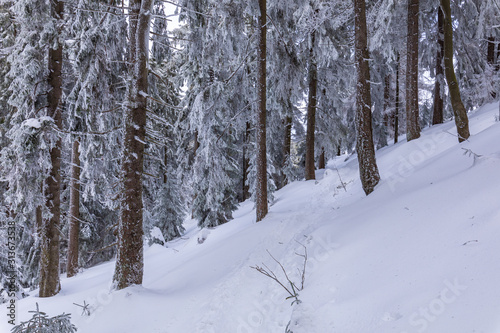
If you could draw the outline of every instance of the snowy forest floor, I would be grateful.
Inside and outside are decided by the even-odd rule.
[[[421,138],[408,143],[402,138],[401,142],[376,151],[382,181],[368,198],[361,189],[356,158],[343,156],[329,162],[327,169],[318,171],[316,181],[297,181],[277,192],[268,216],[256,224],[253,203],[246,201],[234,214],[234,220],[215,229],[199,230],[193,221],[188,222],[186,235],[164,246],[154,245],[145,249],[145,273],[143,285],[119,291],[109,291],[115,262],[109,262],[87,270],[70,279],[62,277],[62,291],[56,297],[41,299],[34,290],[29,297],[18,302],[18,319],[27,320],[37,301],[41,310],[52,316],[65,312],[72,314],[72,321],[81,333],[142,332],[189,333],[284,332],[287,324],[293,333],[400,333],[420,332],[443,333],[500,332],[500,122],[496,122],[498,103],[485,106],[469,114],[471,135],[467,142],[458,145],[454,123],[450,122],[423,130]],[[303,244],[308,250],[304,289],[298,293],[301,304],[294,304],[280,285],[249,267],[265,264],[286,282],[279,266],[270,256],[266,249],[287,269],[291,280],[299,284],[303,258],[297,255],[304,252]],[[90,304],[91,316],[81,316],[82,309],[75,304]],[[7,332],[10,327],[4,314],[0,324],[0,332]]]

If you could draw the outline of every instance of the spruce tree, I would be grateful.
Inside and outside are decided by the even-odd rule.
[[[130,59],[131,83],[129,89],[129,98],[125,113],[125,134],[123,146],[123,161],[122,165],[123,191],[121,202],[121,215],[118,233],[118,251],[115,269],[115,274],[113,280],[117,289],[122,289],[134,284],[142,284],[143,274],[143,191],[142,184],[146,126],[146,118],[148,87],[148,69],[147,65],[149,52],[149,32],[153,6],[153,0],[136,0],[130,2],[131,16],[129,31],[129,44]]]
[[[267,0],[259,0],[259,6],[260,14],[258,17],[258,24],[259,38],[257,64],[257,78],[258,104],[256,122],[256,190],[256,218],[257,222],[261,221],[268,213],[268,199],[267,192],[268,188],[267,163],[266,131],[267,115],[267,96],[266,98],[267,82],[267,31]]]
[[[370,85],[369,54],[367,44],[367,28],[366,23],[365,0],[354,0],[355,22],[355,55],[357,67],[357,92],[356,103],[357,107],[356,116],[356,149],[358,156],[359,171],[363,189],[367,195],[373,191],[380,179],[376,162],[375,155],[372,132],[371,108]]]
[[[458,141],[461,142],[468,139],[470,135],[468,121],[468,117],[460,95],[460,90],[453,66],[453,32],[450,2],[449,0],[441,0],[441,9],[444,15],[444,56],[445,72],[452,106],[454,114],[455,123],[457,128],[458,136]]]
[[[408,0],[408,26],[407,49],[406,92],[406,100],[407,138],[408,141],[419,138],[420,134],[419,102],[418,99],[419,90],[418,85],[418,79],[419,73],[418,66],[419,56],[418,58],[419,35],[419,0]]]

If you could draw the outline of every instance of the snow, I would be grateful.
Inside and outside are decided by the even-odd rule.
[[[39,118],[32,118],[26,119],[23,123],[24,126],[38,129],[41,128],[42,124],[45,122],[53,122],[53,118],[52,118],[48,116],[43,116]]]
[[[37,301],[41,310],[52,316],[65,312],[72,313],[72,321],[82,333],[135,332],[285,332],[286,326],[295,333],[336,332],[348,333],[477,332],[500,332],[500,241],[500,179],[498,175],[500,164],[500,123],[494,121],[499,106],[495,103],[487,105],[470,114],[471,138],[458,145],[454,124],[450,122],[424,130],[420,139],[396,144],[377,151],[377,161],[382,179],[371,195],[365,196],[360,184],[356,159],[343,156],[329,162],[326,170],[317,171],[317,180],[295,182],[276,192],[274,204],[263,222],[255,223],[254,203],[248,201],[241,204],[232,221],[216,228],[199,230],[195,221],[188,221],[186,235],[163,246],[156,244],[146,248],[144,284],[117,291],[110,291],[114,262],[105,263],[84,271],[73,278],[61,278],[61,293],[51,298],[37,298],[37,291],[17,303],[19,319],[27,320]],[[283,279],[279,266],[270,257],[266,249],[285,267],[291,280],[300,283],[302,243],[307,248],[308,256],[304,289],[298,293],[301,303],[292,305],[283,287],[250,267],[265,264]],[[85,300],[91,307],[91,316],[82,316],[81,306]],[[10,327],[5,319],[0,321],[0,332],[6,332]],[[482,156],[473,159],[462,147]],[[339,173],[347,190],[340,184]]]

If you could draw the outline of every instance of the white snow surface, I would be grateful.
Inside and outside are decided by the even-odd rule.
[[[424,130],[420,139],[408,143],[402,138],[401,142],[377,151],[377,160],[382,179],[372,194],[365,196],[358,177],[358,168],[355,156],[346,161],[343,156],[329,162],[327,169],[317,171],[317,181],[296,181],[275,193],[276,201],[263,221],[256,223],[253,203],[246,201],[234,214],[234,220],[214,229],[200,231],[193,220],[188,223],[186,235],[163,246],[157,245],[145,248],[145,272],[143,284],[118,291],[110,291],[114,262],[105,263],[82,272],[72,278],[61,277],[62,290],[56,297],[39,299],[36,289],[28,298],[18,301],[18,320],[29,319],[37,301],[42,310],[53,316],[64,312],[72,314],[72,321],[82,333],[145,332],[183,333],[206,332],[227,333],[284,332],[287,325],[293,333],[407,333],[416,332],[445,333],[500,332],[500,122],[494,122],[498,107],[496,102],[469,113],[471,136],[467,142],[458,144],[454,122],[449,122]],[[286,282],[278,264],[272,260],[266,249],[286,268],[291,279],[300,285],[300,270],[303,264],[301,243],[307,248],[308,256],[304,288],[299,294],[300,304],[294,304],[281,286],[250,267],[265,264]],[[80,306],[84,301],[91,306],[91,316],[82,316]],[[10,328],[4,314],[0,324],[0,332],[7,332]]]

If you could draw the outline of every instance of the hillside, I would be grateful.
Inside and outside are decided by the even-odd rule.
[[[471,138],[458,145],[454,123],[450,122],[424,130],[420,139],[396,144],[377,151],[377,160],[382,180],[373,193],[366,198],[359,183],[356,157],[343,156],[329,162],[327,169],[318,171],[316,181],[296,181],[277,192],[269,214],[262,222],[256,223],[253,203],[247,201],[240,206],[231,222],[211,230],[199,230],[193,221],[188,223],[186,235],[164,247],[155,245],[145,249],[145,276],[143,286],[110,292],[114,261],[86,270],[72,279],[62,278],[62,292],[53,298],[39,299],[35,290],[29,297],[18,302],[18,313],[22,321],[30,318],[36,302],[50,315],[72,313],[72,320],[82,333],[123,333],[148,332],[181,333],[284,332],[288,322],[293,333],[359,333],[420,332],[445,333],[500,332],[500,176],[500,122],[495,121],[499,106],[495,102],[470,113]],[[271,257],[267,250],[286,268],[291,279],[299,284],[303,260],[304,245],[308,254],[304,287],[299,293],[300,304],[294,304],[281,286],[250,267],[265,264],[285,282],[280,267]],[[91,306],[91,316],[81,316],[82,309],[76,305],[85,302]],[[6,332],[10,328],[5,320],[0,320],[0,332]]]

